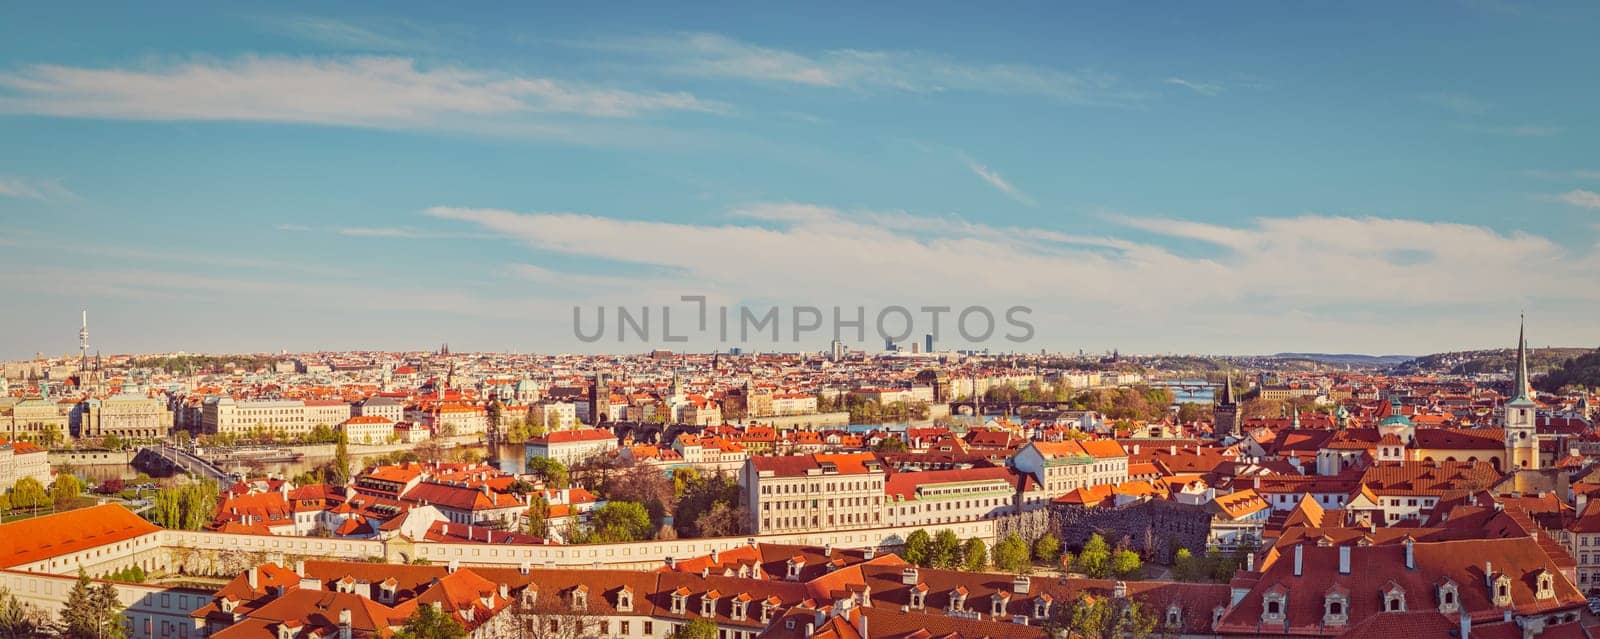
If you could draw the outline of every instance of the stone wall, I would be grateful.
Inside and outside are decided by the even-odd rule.
[[[1149,561],[1170,563],[1178,547],[1188,548],[1196,554],[1202,554],[1207,542],[1211,517],[1205,507],[1178,503],[1166,500],[1148,500],[1120,508],[1106,507],[1087,507],[1053,503],[1048,510],[1051,524],[1067,548],[1078,549],[1095,534],[1100,534],[1114,546],[1124,542],[1139,552]]]

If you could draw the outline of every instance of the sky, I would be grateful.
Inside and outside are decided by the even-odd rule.
[[[824,350],[832,324],[794,334],[803,307],[864,309],[866,336],[843,330],[848,345],[882,349],[874,320],[892,306],[913,310],[911,322],[890,314],[887,333],[929,331],[926,307],[947,306],[939,348],[1252,354],[1295,351],[1407,354],[1513,345],[1521,311],[1533,345],[1600,345],[1600,136],[1593,116],[1600,111],[1600,4],[1479,0],[1399,3],[804,3],[615,3],[596,7],[478,6],[466,11],[446,3],[9,4],[0,22],[0,359],[76,352],[79,310],[90,310],[91,349],[111,353],[378,349],[543,352],[635,352],[650,349]],[[779,339],[700,332],[690,295],[738,315],[778,308]],[[646,339],[618,332],[617,307],[655,315]],[[972,307],[972,337],[982,337],[984,311],[1000,323],[986,341],[952,332],[953,313]],[[1008,341],[1004,311],[1021,306],[1031,336]],[[578,338],[602,308],[611,324],[598,342]]]

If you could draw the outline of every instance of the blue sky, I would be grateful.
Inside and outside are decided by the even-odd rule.
[[[1405,353],[1507,345],[1523,308],[1534,344],[1594,345],[1600,300],[1600,161],[1592,115],[1600,111],[1600,5],[1481,1],[1413,3],[960,4],[610,6],[604,13],[529,6],[461,10],[436,4],[262,3],[8,7],[0,26],[0,290],[0,357],[74,351],[77,308],[90,307],[95,347],[114,352],[451,347],[546,352],[644,349],[643,343],[585,345],[572,336],[572,307],[668,305],[691,293],[724,305],[1030,305],[1037,336],[1020,348],[1251,353],[1299,350]],[[823,348],[831,335],[809,336],[784,350]],[[698,336],[682,347],[705,350],[718,344]]]

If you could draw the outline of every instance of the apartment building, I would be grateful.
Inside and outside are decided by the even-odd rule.
[[[1046,495],[1056,496],[1075,489],[1104,484],[1118,484],[1128,480],[1128,453],[1115,440],[1097,440],[1046,442],[1031,442],[1012,457],[1011,466],[1021,472],[1029,474],[1042,486]]]
[[[740,476],[755,533],[764,534],[813,531],[826,529],[875,527],[886,525],[884,519],[886,471],[880,461],[871,453],[844,453],[753,457],[746,462]]]
[[[237,400],[226,396],[206,398],[201,407],[201,423],[203,432],[210,434],[247,434],[257,429],[274,432],[291,437],[307,434],[318,425],[333,427],[349,418],[351,409],[349,404],[335,400]]]

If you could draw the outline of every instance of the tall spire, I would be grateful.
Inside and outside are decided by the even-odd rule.
[[[87,310],[83,308],[81,317],[82,319],[79,335],[80,339],[80,370],[86,370],[88,365],[88,357],[87,352],[89,345],[89,335],[87,325]]]
[[[1531,392],[1529,382],[1526,344],[1525,335],[1525,316],[1519,316],[1519,332],[1516,369],[1513,385],[1511,402],[1531,402]]]

